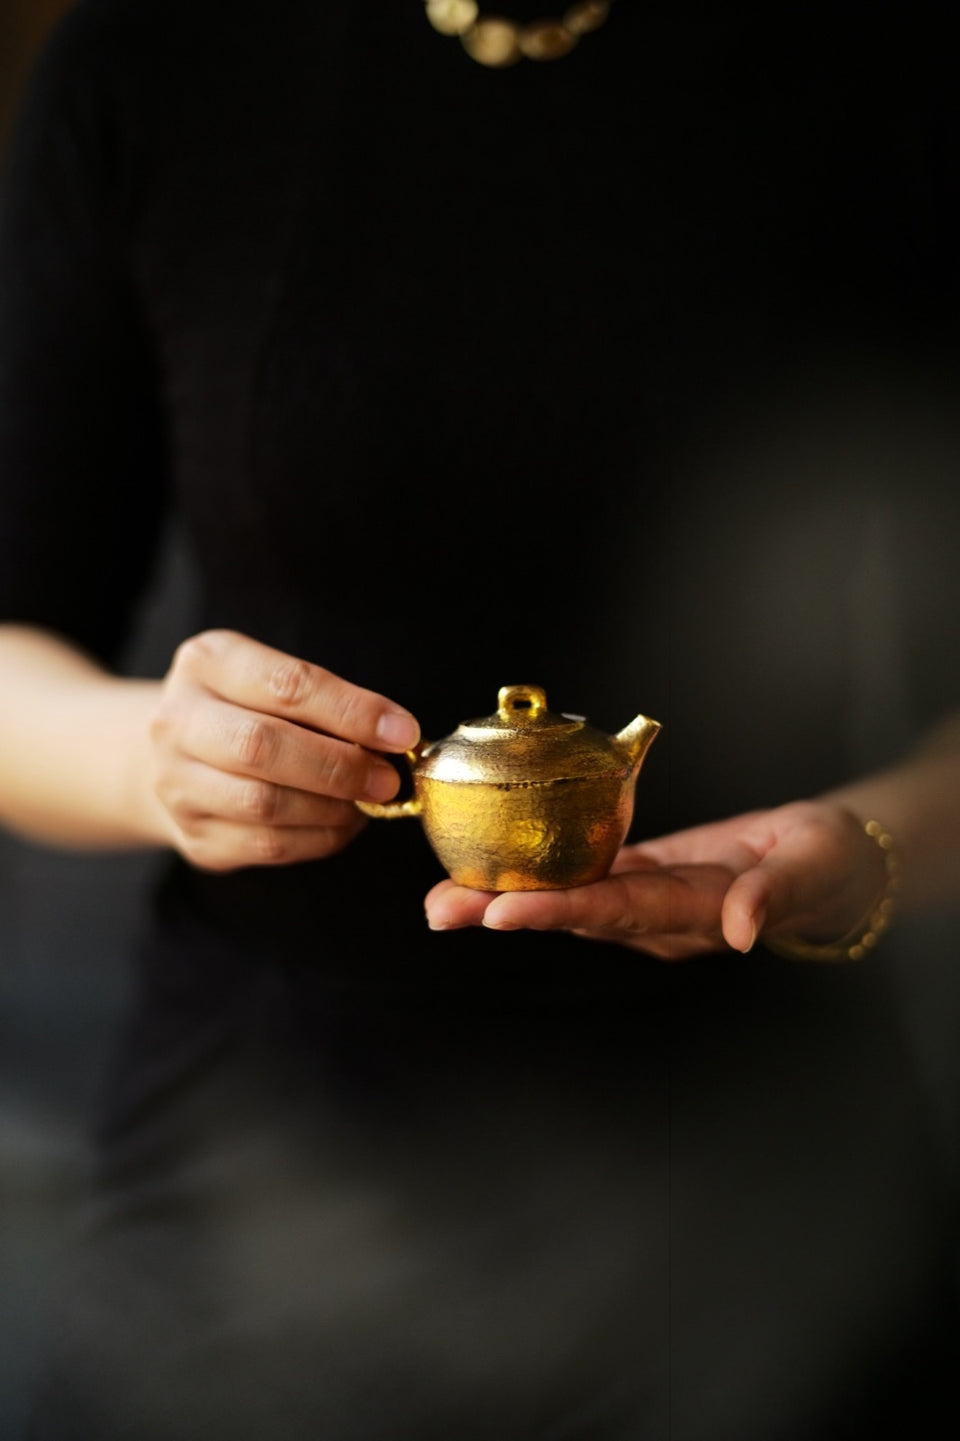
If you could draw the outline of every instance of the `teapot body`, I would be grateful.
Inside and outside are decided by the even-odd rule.
[[[587,725],[582,716],[551,714],[541,687],[512,685],[501,689],[495,714],[460,725],[452,735],[409,754],[415,795],[409,800],[384,804],[356,802],[365,814],[386,818],[419,815],[436,856],[455,882],[474,889],[504,891],[566,888],[587,884],[606,876],[632,820],[636,779],[648,746],[661,727],[642,715],[612,738]]]
[[[605,876],[626,836],[632,819],[636,775],[631,773],[548,781],[491,783],[446,781],[414,774],[414,787],[427,837],[437,857],[454,881],[470,888],[494,891],[557,889],[587,884]]]

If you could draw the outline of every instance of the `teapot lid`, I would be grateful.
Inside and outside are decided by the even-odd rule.
[[[463,722],[452,735],[425,748],[417,769],[420,774],[438,780],[508,785],[540,783],[608,774],[623,774],[631,764],[610,736],[587,724],[582,716],[550,712],[544,689],[530,685],[515,685],[500,688],[497,709],[493,715]]]

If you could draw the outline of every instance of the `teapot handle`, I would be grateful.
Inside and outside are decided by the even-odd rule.
[[[357,809],[369,817],[391,819],[420,815],[422,804],[419,796],[413,796],[405,800],[383,803],[356,800],[354,803]],[[421,739],[416,747],[405,752],[405,757],[411,769],[415,769],[423,751],[430,743]]]

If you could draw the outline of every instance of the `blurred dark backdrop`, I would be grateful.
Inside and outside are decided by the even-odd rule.
[[[88,1132],[99,1085],[125,998],[125,957],[139,898],[155,863],[150,857],[57,855],[0,834],[0,1437],[20,1435],[35,1368],[42,1350],[46,1309],[60,1248],[68,1241],[73,1208],[87,1180],[89,1164]],[[171,536],[125,667],[135,674],[161,675],[178,640],[189,630],[192,601],[188,568],[176,539]],[[0,0],[0,144],[5,140],[30,63],[67,0]]]
[[[126,958],[139,902],[156,862],[143,856],[100,857],[57,855],[0,835],[0,1439],[19,1435],[43,1341],[49,1294],[60,1250],[69,1241],[71,1218],[89,1175],[88,1129],[127,992]],[[957,952],[955,922],[929,922],[924,943],[910,942],[910,928],[903,928],[884,949],[884,963],[897,972],[904,1025],[912,1037],[949,1168],[960,1160],[960,1050],[956,1047],[955,1018],[960,1012],[960,967],[941,975],[941,957]],[[910,730],[907,700],[891,682],[898,673],[897,630],[886,609],[885,548],[889,541],[881,517],[856,585],[856,603],[869,644],[859,646],[857,695],[863,709],[851,718],[860,746],[856,759],[866,766],[882,758],[868,752],[883,709],[890,731]],[[177,642],[193,629],[194,589],[189,562],[177,537],[171,534],[124,668],[137,675],[162,675]],[[0,146],[15,112],[17,97],[33,56],[67,0],[0,0]],[[898,969],[897,947],[905,933],[904,954],[930,958],[918,967]]]
[[[69,7],[69,0],[0,0],[0,136],[6,135],[23,81],[33,57],[56,19]]]
[[[43,1342],[45,1322],[60,1249],[69,1239],[71,1217],[89,1179],[89,1134],[101,1081],[125,1002],[129,945],[140,898],[157,861],[148,855],[60,855],[0,834],[0,1438],[19,1436]],[[188,566],[175,536],[171,536],[124,669],[139,675],[162,675],[177,643],[191,629],[192,585]]]

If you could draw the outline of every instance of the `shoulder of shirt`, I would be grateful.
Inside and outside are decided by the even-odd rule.
[[[206,63],[231,44],[234,36],[250,28],[280,23],[275,8],[261,0],[142,0],[82,0],[70,7],[54,26],[35,66],[36,83],[56,86],[79,76],[85,82],[114,79],[128,90],[138,80],[172,71],[182,74]]]
[[[189,124],[189,111],[220,81],[225,53],[238,43],[256,53],[258,35],[271,24],[270,0],[129,0],[78,0],[54,25],[32,66],[0,164],[3,199],[36,186],[38,174],[44,187],[67,187],[87,207],[108,207],[114,216],[133,216],[157,158]],[[282,11],[300,0],[271,0]]]
[[[252,57],[261,56],[271,35],[278,44],[287,20],[305,10],[299,0],[78,0],[54,25],[33,66],[20,109],[20,122],[14,130],[34,136],[46,129],[59,128],[70,137],[69,144],[90,157],[96,168],[110,155],[120,169],[144,136],[160,136],[175,129],[178,116],[203,103],[203,97],[231,83],[227,77],[238,69],[229,63],[231,55],[240,55],[248,68]]]

